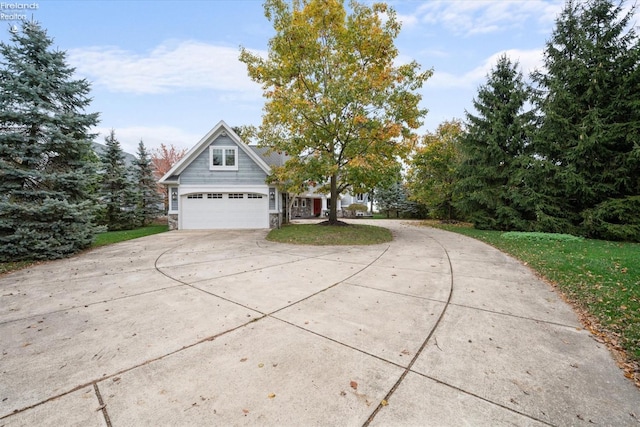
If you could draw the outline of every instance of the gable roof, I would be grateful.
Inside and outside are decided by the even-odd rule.
[[[217,124],[193,147],[158,181],[161,184],[175,181],[168,179],[183,172],[187,167],[193,161],[218,137],[225,134],[244,152],[268,175],[271,173],[270,166],[263,159],[259,153],[243,142],[241,138],[222,120]]]

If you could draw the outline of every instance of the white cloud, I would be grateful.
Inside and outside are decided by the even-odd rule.
[[[123,127],[115,129],[115,137],[119,141],[123,151],[135,155],[138,149],[138,143],[142,140],[148,152],[160,147],[161,142],[167,146],[172,145],[178,149],[189,149],[194,145],[202,138],[203,134],[190,133],[178,128],[169,126],[159,126],[155,127],[143,126],[133,126],[129,127]],[[103,127],[92,128],[92,132],[100,134],[95,139],[96,142],[104,144],[104,138],[109,135],[111,128]]]
[[[401,24],[402,29],[414,27],[419,21],[418,17],[415,15],[407,14],[403,14],[397,13],[397,19]]]
[[[238,60],[239,49],[215,45],[189,40],[178,42],[165,42],[149,52],[138,53],[111,46],[101,46],[68,50],[69,63],[76,68],[77,73],[91,81],[94,85],[106,87],[109,91],[142,94],[157,94],[183,89],[208,89],[228,91],[254,92],[257,98],[261,93],[259,85],[250,80],[247,74],[246,66]]]
[[[473,89],[486,81],[486,78],[497,63],[498,59],[501,55],[506,54],[512,62],[518,62],[519,68],[523,72],[523,77],[527,80],[530,73],[537,69],[542,69],[543,52],[541,49],[527,50],[510,49],[498,52],[485,59],[483,63],[477,67],[461,75],[435,71],[433,76],[427,81],[426,85],[430,87],[447,88],[454,88]]]
[[[411,16],[423,23],[442,26],[456,35],[467,36],[501,32],[509,29],[530,27],[526,24],[530,20],[534,20],[546,31],[562,8],[563,0],[503,0],[499,1],[493,0],[463,0],[457,1],[433,0],[421,4]]]

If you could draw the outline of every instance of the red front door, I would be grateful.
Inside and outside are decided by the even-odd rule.
[[[312,199],[314,200],[313,211],[314,216],[320,216],[321,214],[322,207],[322,203],[321,199]]]

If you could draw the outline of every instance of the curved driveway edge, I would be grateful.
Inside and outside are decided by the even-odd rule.
[[[134,425],[270,425],[277,426],[328,425],[352,426],[373,425],[593,425],[640,426],[640,391],[619,371],[606,347],[581,328],[573,311],[525,266],[487,245],[457,234],[396,221],[374,221],[393,230],[395,241],[382,245],[315,247],[272,243],[265,240],[266,230],[182,231],[164,233],[93,250],[73,258],[46,263],[0,277],[0,426],[39,425],[125,426]]]

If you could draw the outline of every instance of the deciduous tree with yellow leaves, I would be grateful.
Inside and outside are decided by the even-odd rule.
[[[457,213],[454,207],[454,189],[457,179],[457,168],[460,161],[460,139],[464,133],[463,125],[460,120],[453,119],[440,124],[434,133],[427,133],[423,138],[422,145],[416,149],[409,167],[407,179],[409,191],[412,199],[428,207],[432,218],[451,220],[457,219]]]
[[[272,181],[279,183],[285,190],[300,188],[317,183],[335,202],[341,193],[350,190],[356,193],[369,191],[388,174],[397,172],[397,161],[411,151],[417,137],[414,131],[419,127],[426,110],[420,108],[421,95],[416,92],[433,72],[429,70],[422,72],[415,61],[401,65],[394,64],[399,52],[393,42],[401,30],[395,12],[385,4],[377,3],[369,6],[354,2],[349,3],[349,13],[341,0],[267,0],[264,5],[265,15],[273,24],[276,33],[269,43],[269,51],[267,59],[242,47],[239,59],[247,65],[249,77],[262,85],[266,99],[265,112],[258,134],[259,141],[274,151],[287,152],[291,158],[284,166],[273,168]],[[337,223],[337,203],[330,203],[329,223]]]

